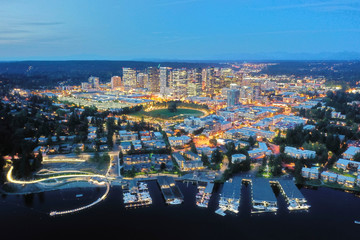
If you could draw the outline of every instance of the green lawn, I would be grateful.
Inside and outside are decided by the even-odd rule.
[[[183,109],[179,108],[176,112],[171,112],[167,109],[161,109],[153,110],[148,112],[142,111],[140,111],[132,115],[141,117],[141,115],[143,115],[156,118],[168,119],[172,118],[173,119],[185,118],[190,116],[194,116],[199,117],[204,115],[203,112],[197,110],[189,109]]]

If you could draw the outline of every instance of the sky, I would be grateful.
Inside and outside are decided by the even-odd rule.
[[[0,60],[123,60],[146,59],[189,59],[196,60],[257,58],[281,55],[288,56],[318,56],[325,53],[360,54],[360,0],[224,0],[0,0]]]

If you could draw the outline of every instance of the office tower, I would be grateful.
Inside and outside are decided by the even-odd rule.
[[[140,72],[140,73],[137,74],[137,78],[136,85],[137,88],[144,88],[146,84],[147,86],[148,82],[148,74]]]
[[[160,91],[160,85],[159,72],[158,68],[154,67],[148,67],[146,71],[148,75],[148,83],[146,87],[147,87],[150,92],[155,93],[159,93]]]
[[[96,89],[99,88],[99,77],[90,76],[88,79],[88,82],[90,86],[90,88]]]
[[[208,95],[212,96],[214,93],[215,78],[215,74],[214,69],[213,67],[207,69],[206,78],[206,82],[205,93]]]
[[[119,76],[113,76],[111,79],[111,88],[114,89],[120,89],[122,88],[122,84],[121,77]]]
[[[187,73],[186,69],[174,69],[172,72],[172,87],[174,96],[180,97],[178,98],[185,97],[187,94],[187,84],[188,82]]]
[[[160,67],[160,93],[162,96],[166,96],[170,95],[171,89],[170,90],[171,78],[171,68],[167,67]]]
[[[229,89],[227,92],[227,106],[229,107],[239,104],[239,101],[240,93],[239,89]]]
[[[136,87],[136,71],[134,69],[130,68],[123,68],[123,80],[124,90],[127,91],[131,89]]]

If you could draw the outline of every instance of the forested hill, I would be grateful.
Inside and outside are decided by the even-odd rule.
[[[324,76],[329,83],[339,84],[337,83],[347,83],[351,86],[355,86],[356,82],[360,81],[360,61],[280,61],[275,65],[270,65],[266,68],[261,71],[260,74],[279,75],[294,75],[298,77],[311,76]]]
[[[0,79],[7,79],[14,84],[19,86],[33,88],[31,87],[48,86],[46,87],[57,85],[58,82],[67,81],[67,84],[78,84],[83,81],[86,81],[88,77],[92,75],[99,77],[101,82],[108,82],[113,75],[122,75],[122,68],[127,67],[134,68],[138,70],[142,70],[153,65],[153,67],[163,66],[175,68],[191,68],[216,66],[224,66],[214,62],[208,63],[202,63],[198,62],[194,63],[180,62],[153,62],[131,61],[19,61],[17,62],[0,62]]]

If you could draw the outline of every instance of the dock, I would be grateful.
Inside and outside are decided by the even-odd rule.
[[[148,188],[146,183],[138,181],[135,179],[133,179],[126,184],[123,189],[123,197],[125,208],[131,208],[136,207],[147,206],[152,204],[152,199],[149,193]]]
[[[166,176],[159,176],[157,179],[157,181],[161,189],[161,191],[165,200],[166,203],[169,204],[177,204],[182,203],[183,199],[183,195],[180,190],[176,184],[174,180],[174,178]]]
[[[291,210],[306,210],[310,208],[310,205],[307,204],[307,200],[306,199],[300,191],[292,180],[286,180],[282,179],[274,182],[279,186],[279,187],[282,194],[285,198],[288,204],[288,209]]]
[[[226,182],[225,181],[222,191],[220,195],[219,206],[219,208],[223,210],[224,211],[230,211],[236,213],[238,213],[238,208],[240,204],[241,193],[242,179],[243,178],[236,177],[231,180]]]
[[[265,179],[260,179],[254,178],[256,179],[252,179],[251,183],[252,197],[252,204],[253,208],[252,212],[254,213],[263,212],[276,212],[278,208],[277,205],[277,200],[274,194],[270,184],[269,180]]]
[[[199,184],[198,188],[199,192],[196,195],[196,205],[200,207],[208,207],[208,204],[211,197],[214,185],[214,183],[208,182],[205,186],[201,184]]]

